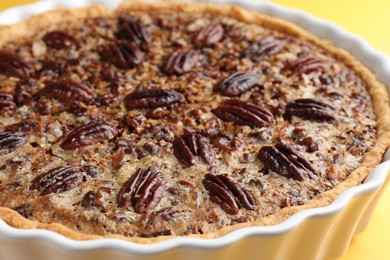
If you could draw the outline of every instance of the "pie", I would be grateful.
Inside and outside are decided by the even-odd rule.
[[[235,7],[188,3],[128,3],[111,12],[99,6],[75,9],[60,9],[36,16],[23,23],[0,28],[0,217],[12,226],[53,230],[73,239],[113,237],[144,243],[180,236],[210,238],[217,237],[242,227],[274,225],[305,209],[328,205],[344,190],[360,184],[380,161],[389,143],[389,104],[385,86],[365,67],[348,53],[290,23]]]

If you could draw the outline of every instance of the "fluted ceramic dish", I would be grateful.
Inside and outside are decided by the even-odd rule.
[[[243,228],[216,239],[199,239],[179,237],[152,244],[138,244],[116,239],[104,239],[84,241],[72,240],[53,232],[44,230],[24,230],[11,227],[4,222],[0,220],[0,259],[12,260],[17,259],[38,259],[42,260],[57,259],[92,259],[96,260],[105,259],[255,259],[333,259],[341,256],[346,251],[353,236],[366,228],[378,200],[390,179],[386,177],[390,169],[390,160],[378,166],[368,177],[362,185],[347,190],[338,196],[336,200],[328,206],[301,211],[280,224],[273,226]],[[320,37],[331,40],[336,45],[350,52],[374,72],[383,83],[390,87],[390,60],[386,56],[375,50],[363,39],[346,31],[334,24],[314,17],[303,12],[286,8],[270,3],[266,3],[247,0],[236,1],[228,0],[208,1],[217,4],[234,4],[252,10],[290,21],[303,27]],[[115,8],[120,1],[116,0],[51,1],[46,0],[29,5],[13,8],[0,13],[0,24],[10,24],[19,22],[26,19],[32,15],[45,12],[60,7],[69,7],[86,6],[94,3],[98,3],[110,8]]]

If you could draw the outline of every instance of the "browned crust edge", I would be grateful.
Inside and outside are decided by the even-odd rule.
[[[29,37],[35,34],[41,30],[47,30],[59,23],[70,22],[76,19],[81,19],[97,17],[102,16],[109,16],[114,14],[100,5],[94,5],[87,8],[78,8],[70,9],[60,8],[56,10],[47,12],[43,14],[33,16],[26,21],[14,25],[6,26],[0,26],[0,47],[7,42],[23,37]]]
[[[324,49],[351,67],[369,87],[369,92],[373,100],[375,113],[377,117],[377,141],[371,151],[367,154],[360,167],[355,170],[341,183],[334,188],[317,196],[304,205],[285,208],[276,213],[254,222],[243,223],[225,227],[213,233],[198,235],[190,235],[186,237],[210,239],[222,236],[240,228],[254,226],[267,226],[280,223],[295,213],[310,208],[320,207],[328,205],[342,192],[363,182],[368,175],[380,162],[385,151],[390,144],[390,114],[389,99],[385,85],[378,81],[374,74],[349,53],[336,47],[329,41],[321,39],[301,28],[291,23],[254,12],[247,11],[234,6],[215,6],[210,4],[198,3],[127,3],[122,5],[116,10],[116,14],[131,10],[146,11],[159,11],[163,10],[168,11],[194,13],[209,13],[231,17],[247,23],[252,23],[279,30],[306,40]],[[0,26],[0,47],[6,42],[32,35],[43,28],[47,29],[48,25],[79,19],[101,16],[110,16],[114,14],[101,6],[95,5],[87,8],[67,9],[59,9],[35,16],[24,22],[9,26]],[[13,227],[25,229],[42,229],[54,231],[74,240],[86,240],[108,238],[116,238],[137,243],[147,244],[169,239],[177,236],[167,236],[152,238],[126,237],[121,235],[107,235],[103,236],[86,234],[72,230],[58,223],[46,224],[28,220],[23,217],[14,210],[0,206],[0,218]]]

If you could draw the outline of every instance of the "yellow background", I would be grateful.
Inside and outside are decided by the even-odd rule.
[[[358,0],[274,0],[274,2],[287,6],[303,10],[317,16],[334,22],[340,25],[346,29],[359,35],[366,39],[377,49],[390,56],[390,0],[372,0],[368,1]],[[353,239],[346,255],[340,259],[344,260],[371,259],[375,260],[390,259],[390,246],[389,242],[390,230],[390,188],[384,194],[382,199],[379,203],[367,230]],[[0,10],[16,5],[34,2],[33,0],[14,0],[10,1],[0,0]]]

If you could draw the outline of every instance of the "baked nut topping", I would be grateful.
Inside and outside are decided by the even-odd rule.
[[[332,121],[336,120],[334,113],[336,108],[328,103],[316,100],[310,99],[298,99],[286,105],[286,118],[290,118],[294,116],[309,120],[324,121]]]
[[[69,102],[80,101],[87,102],[93,99],[94,95],[91,89],[86,85],[69,80],[57,80],[59,81],[52,82],[48,84],[42,89],[38,92],[37,96],[44,96],[57,99],[64,102]]]
[[[166,73],[168,75],[180,75],[191,71],[194,66],[196,65],[197,59],[197,51],[193,50],[190,50],[185,52],[181,51],[176,51],[170,54],[166,59],[162,67],[162,71]]]
[[[254,87],[258,84],[258,77],[255,75],[246,74],[242,72],[236,72],[222,80],[215,85],[214,90],[216,92],[220,92],[222,95],[232,97],[239,96]]]
[[[41,196],[47,195],[53,193],[61,193],[69,190],[74,188],[79,185],[82,181],[83,172],[79,170],[72,166],[68,167],[59,167],[51,170],[39,176],[32,181],[32,185],[30,186],[30,190],[36,190],[38,189],[43,191],[39,195]]]
[[[315,175],[315,170],[311,164],[306,160],[294,149],[290,145],[279,143],[274,146],[264,146],[260,149],[258,157],[263,164],[265,169],[270,170],[281,175],[301,181],[308,177],[314,179]]]
[[[210,194],[210,199],[214,202],[220,205],[223,210],[228,213],[233,215],[238,213],[239,208],[243,207],[249,210],[254,209],[255,205],[255,200],[252,194],[247,190],[241,187],[228,178],[226,174],[218,175],[206,174],[203,180],[203,184]]]
[[[180,163],[186,167],[190,167],[197,163],[196,156],[199,156],[204,163],[208,164],[212,164],[215,160],[216,154],[214,148],[210,142],[207,138],[199,134],[193,133],[186,133],[183,135],[175,138],[173,142],[173,152],[175,156]]]
[[[213,112],[217,117],[227,122],[231,121],[238,125],[247,125],[254,128],[259,127],[269,126],[274,120],[272,113],[267,110],[253,104],[245,102],[238,100],[232,100],[227,100],[221,103]]]
[[[111,139],[115,137],[117,133],[113,127],[106,123],[100,120],[93,120],[87,124],[79,127],[73,130],[66,135],[64,139],[60,145],[61,148],[65,150],[71,150],[87,146],[92,145],[96,143],[107,139]]]
[[[81,47],[77,40],[73,37],[72,36],[60,31],[54,31],[47,33],[43,38],[43,40],[47,46],[52,48],[59,49],[65,49],[77,48]]]
[[[313,56],[309,56],[307,57],[299,58],[286,64],[283,68],[282,70],[284,71],[288,71],[294,74],[308,74],[312,72],[324,69],[323,61],[321,58]]]
[[[59,18],[49,26],[32,27],[23,37],[4,36],[0,43],[0,207],[14,210],[13,219],[22,218],[51,229],[49,223],[60,223],[64,229],[95,235],[121,235],[128,238],[213,234],[239,225],[276,224],[298,210],[327,204],[340,187],[363,181],[362,169],[369,172],[380,159],[366,162],[365,158],[372,153],[380,154],[385,145],[376,145],[386,124],[375,106],[388,102],[377,100],[382,84],[368,78],[366,70],[347,54],[324,42],[287,24],[240,10],[197,4],[166,4],[157,9],[147,4],[131,4],[111,13],[99,7],[71,10],[73,15]]]
[[[33,69],[31,65],[28,63],[22,58],[16,54],[1,50],[0,51],[0,72],[1,72],[9,76],[12,76],[21,78],[29,76],[33,73]]]
[[[100,47],[100,54],[104,60],[120,68],[131,68],[135,66],[140,64],[143,60],[143,54],[139,48],[135,43],[131,42],[123,42],[121,43],[113,42],[106,45]]]
[[[170,105],[185,103],[185,99],[183,95],[173,90],[155,89],[136,91],[126,96],[125,100],[124,100],[126,108],[129,110],[134,109],[144,109],[148,108],[151,109],[161,107],[172,106]]]
[[[223,38],[224,33],[224,29],[222,25],[218,23],[211,23],[202,28],[194,35],[193,40],[193,44],[198,47],[208,46],[218,42]]]
[[[285,42],[274,38],[271,35],[270,37],[266,37],[261,39],[250,46],[249,50],[246,52],[247,57],[251,58],[253,62],[258,62],[267,58],[267,56],[275,55],[275,54],[279,53],[285,44]]]
[[[0,133],[0,155],[4,155],[10,153],[16,149],[23,146],[23,145],[27,143],[28,139],[28,136],[22,132],[10,132],[6,131]]]
[[[7,93],[0,93],[0,112],[1,112],[9,110],[14,110],[16,106],[16,104],[14,102],[14,97],[11,95]]]
[[[164,175],[153,167],[150,167],[145,170],[139,169],[124,183],[117,196],[117,202],[119,207],[124,207],[130,202],[133,207],[135,212],[141,214],[146,213],[150,209],[154,208],[159,202],[164,194],[166,181]]]
[[[144,25],[137,17],[128,16],[124,16],[119,19],[119,26],[118,33],[119,37],[123,39],[128,40],[136,44],[140,47],[146,49],[147,49],[148,45],[151,41],[151,36],[148,30]]]

